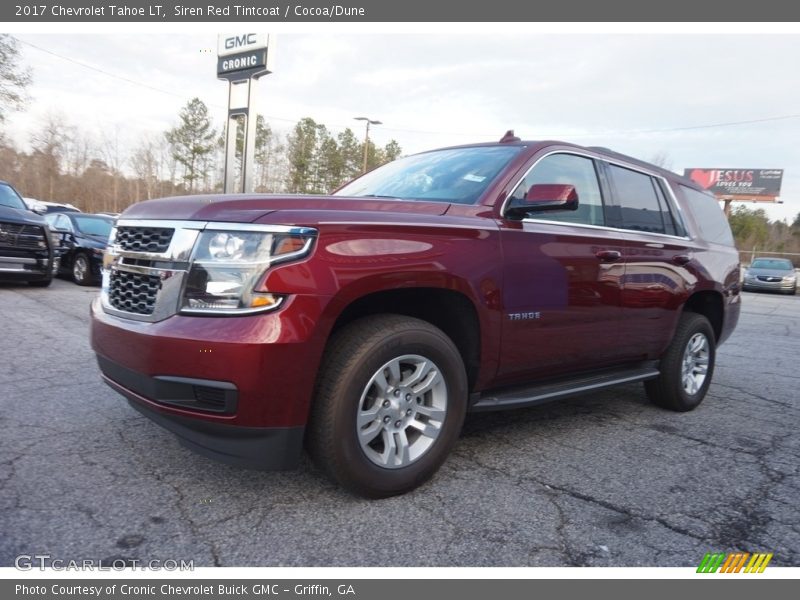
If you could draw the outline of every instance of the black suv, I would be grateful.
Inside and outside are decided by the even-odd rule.
[[[45,287],[51,284],[56,265],[50,231],[43,217],[29,210],[17,191],[8,182],[0,181],[0,280],[27,281],[31,286]]]

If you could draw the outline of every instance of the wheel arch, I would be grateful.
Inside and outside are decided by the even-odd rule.
[[[713,290],[702,290],[694,293],[687,299],[683,306],[683,312],[691,312],[705,316],[711,324],[717,343],[721,338],[723,331],[725,314],[723,297],[720,292]]]

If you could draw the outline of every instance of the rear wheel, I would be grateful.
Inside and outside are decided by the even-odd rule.
[[[715,361],[715,335],[712,327],[707,318],[700,314],[688,312],[682,315],[671,343],[661,360],[659,377],[645,382],[645,389],[650,400],[660,406],[671,410],[683,412],[696,408],[702,401],[706,394],[712,378]]]
[[[319,377],[308,432],[309,449],[316,463],[332,478],[343,486],[361,495],[377,498],[400,494],[415,488],[431,477],[445,460],[460,433],[466,408],[467,380],[461,356],[451,340],[439,329],[424,321],[396,315],[377,315],[361,319],[347,326],[335,335],[326,351]]]
[[[83,253],[79,253],[74,257],[72,268],[72,274],[74,282],[83,286],[90,285],[92,282],[91,264],[87,255]]]

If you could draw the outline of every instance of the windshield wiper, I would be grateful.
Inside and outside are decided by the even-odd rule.
[[[387,195],[373,194],[366,194],[364,195],[360,195],[356,197],[363,198],[375,198],[382,199],[401,200],[405,200],[396,196]]]

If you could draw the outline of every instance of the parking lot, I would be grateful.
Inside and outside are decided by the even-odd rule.
[[[101,381],[88,340],[88,303],[99,291],[59,280],[46,290],[0,283],[0,427],[0,566],[11,566],[18,554],[47,554],[64,559],[194,560],[195,566],[696,566],[706,552],[736,550],[774,552],[773,565],[800,565],[800,405],[800,297],[745,293],[742,317],[736,334],[720,349],[714,382],[704,403],[693,413],[675,414],[650,406],[640,384],[531,409],[470,416],[455,451],[434,480],[409,495],[378,501],[358,499],[328,483],[307,460],[297,472],[265,473],[240,470],[208,460],[181,447],[175,437],[140,415]]]

